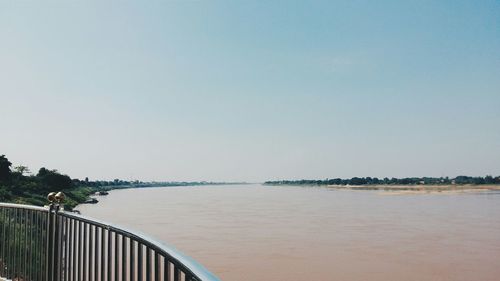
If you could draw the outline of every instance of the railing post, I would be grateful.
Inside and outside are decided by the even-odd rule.
[[[62,192],[54,193],[56,192],[52,192],[48,194],[47,198],[50,203],[49,206],[47,221],[47,237],[46,244],[47,248],[46,253],[46,264],[45,281],[60,281],[60,274],[59,266],[62,262],[62,251],[58,248],[63,246],[59,244],[60,237],[62,234],[59,225],[58,213],[61,207],[62,207],[62,203],[65,197]]]

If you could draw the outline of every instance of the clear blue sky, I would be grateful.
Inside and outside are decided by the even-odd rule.
[[[235,180],[256,181],[276,179],[351,177],[356,176],[398,177],[413,176],[500,175],[500,1],[179,1],[0,1],[0,154],[5,154],[15,164],[25,164],[35,171],[42,166],[57,169],[74,177],[97,179],[186,180]]]

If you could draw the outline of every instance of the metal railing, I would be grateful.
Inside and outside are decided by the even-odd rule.
[[[119,281],[218,281],[220,280],[195,261],[179,252],[172,247],[139,233],[61,210],[57,203],[53,203],[48,207],[38,207],[23,205],[0,203],[0,280],[4,278],[20,281]]]

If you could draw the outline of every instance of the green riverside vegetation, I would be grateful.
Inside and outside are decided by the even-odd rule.
[[[350,179],[343,179],[339,178],[319,180],[308,180],[304,179],[300,180],[290,180],[268,181],[264,184],[271,185],[350,185],[354,186],[375,185],[495,185],[500,184],[500,176],[495,177],[489,176],[481,177],[459,176],[454,178],[444,177],[423,177],[401,178],[385,178],[381,179],[374,177],[363,177],[365,178],[354,177]]]
[[[83,180],[77,179],[73,179],[66,175],[60,173],[56,170],[52,170],[42,167],[36,174],[32,174],[27,166],[20,166],[12,167],[12,163],[3,155],[0,155],[0,202],[6,202],[42,206],[48,203],[46,198],[48,193],[62,191],[66,194],[65,206],[67,210],[72,210],[76,205],[87,202],[95,203],[96,201],[89,200],[89,196],[99,192],[105,194],[108,190],[130,188],[154,187],[173,186],[188,186],[218,184],[227,184],[225,183],[203,182],[153,182],[127,181],[116,179],[112,181],[89,181],[87,177]]]

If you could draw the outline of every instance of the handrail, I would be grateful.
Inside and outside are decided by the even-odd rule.
[[[6,203],[0,202],[0,207],[6,207],[13,208],[24,209],[40,211],[47,211],[50,209],[47,207],[43,207],[30,205],[22,204]]]
[[[105,222],[69,212],[59,211],[59,206],[40,207],[6,203],[0,203],[0,278],[24,280],[57,281],[97,280],[104,281],[130,280],[165,281],[221,281],[196,261],[180,252],[174,247],[145,234]]]

